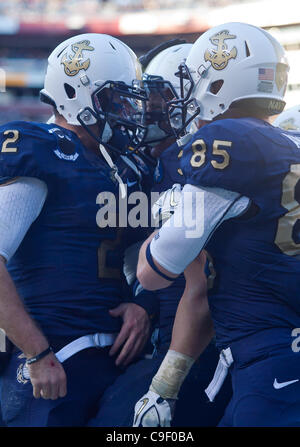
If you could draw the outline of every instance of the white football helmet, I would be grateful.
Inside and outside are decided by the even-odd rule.
[[[48,58],[48,66],[43,89],[40,94],[41,100],[54,106],[57,110],[66,120],[70,125],[81,125],[101,143],[107,143],[113,135],[115,129],[126,134],[129,147],[134,147],[140,143],[146,131],[143,121],[146,95],[141,88],[141,67],[134,52],[125,44],[116,38],[103,34],[89,33],[75,36],[63,42],[55,48]],[[89,125],[98,124],[99,130],[98,136],[91,132]]]
[[[201,108],[197,118],[210,121],[238,103],[239,107],[260,109],[267,115],[279,114],[283,109],[285,104],[283,100],[287,84],[287,75],[289,67],[284,50],[277,40],[267,32],[260,28],[244,23],[233,22],[224,24],[210,29],[200,36],[194,44],[182,69],[181,77],[190,80],[190,87],[187,91],[182,104],[186,106],[187,114],[193,114],[196,108]]]
[[[170,82],[173,86],[180,97],[180,81],[179,77],[174,74],[178,72],[178,68],[181,63],[185,62],[193,44],[185,42],[184,43],[178,44],[165,49],[158,54],[153,58],[145,69],[144,73],[149,76],[160,76],[165,80]]]
[[[172,127],[175,123],[177,117],[181,119],[181,115],[173,116],[173,122],[171,127],[168,111],[167,102],[173,99],[177,99],[182,95],[180,78],[175,75],[178,71],[179,65],[185,61],[193,44],[184,42],[175,44],[176,40],[170,42],[171,46],[162,50],[152,58],[144,70],[143,78],[145,87],[148,93],[148,104],[146,116],[148,128],[146,142],[149,144],[157,143],[170,136],[174,137],[174,133]]]
[[[277,127],[279,127],[285,130],[290,131],[300,131],[300,105],[296,105],[296,106],[290,108],[284,111],[274,120],[272,124]]]

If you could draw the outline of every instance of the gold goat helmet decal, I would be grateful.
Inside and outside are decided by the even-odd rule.
[[[205,61],[210,61],[212,66],[216,70],[223,70],[227,66],[230,59],[235,59],[237,55],[237,50],[234,46],[229,52],[227,44],[224,41],[228,39],[235,39],[236,37],[235,35],[231,35],[228,30],[223,30],[216,34],[211,37],[210,40],[217,48],[217,49],[206,50],[204,55]]]
[[[90,64],[90,59],[83,60],[83,51],[87,50],[89,51],[93,51],[95,47],[90,46],[90,40],[84,40],[79,42],[78,42],[71,45],[72,50],[74,54],[68,56],[67,53],[64,53],[61,60],[61,64],[63,64],[65,73],[69,76],[74,76],[81,70],[87,70]]]

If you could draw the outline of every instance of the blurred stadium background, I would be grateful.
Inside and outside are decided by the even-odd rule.
[[[50,115],[50,108],[39,102],[38,92],[42,87],[47,61],[47,57],[54,47],[63,40],[73,35],[88,32],[106,33],[117,37],[129,45],[139,56],[160,42],[176,37],[183,38],[192,43],[205,31],[212,26],[229,21],[244,21],[268,29],[286,48],[291,68],[286,98],[288,107],[300,103],[300,15],[299,0],[147,0],[0,0],[0,69],[0,124],[18,119],[46,121]]]

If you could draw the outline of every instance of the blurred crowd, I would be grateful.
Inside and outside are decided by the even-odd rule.
[[[73,15],[76,14],[87,16],[92,16],[99,13],[120,12],[126,12],[161,9],[178,8],[184,7],[193,8],[201,6],[208,7],[225,6],[229,4],[250,0],[156,0],[1,0],[0,5],[0,15],[8,16],[16,18],[31,16],[53,17]]]
[[[39,23],[47,22],[52,23],[56,21],[65,23],[71,18],[87,20],[91,18],[107,17],[108,19],[118,14],[142,11],[154,11],[158,9],[197,8],[219,7],[240,1],[248,2],[253,0],[0,0],[0,33],[5,34],[1,28],[6,29],[6,23],[24,21]],[[48,55],[51,48],[51,41],[43,45],[33,45],[29,43],[22,45],[7,45],[7,41],[0,43],[0,69],[4,69],[7,75],[7,90],[5,94],[0,93],[0,124],[8,121],[21,119],[37,121],[47,121],[50,112],[48,108],[40,103],[38,97],[40,88],[42,88],[42,78],[44,74]],[[12,35],[18,30],[12,30]]]

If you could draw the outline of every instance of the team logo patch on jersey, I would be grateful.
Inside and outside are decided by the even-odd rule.
[[[69,155],[65,154],[60,148],[56,148],[58,149],[54,150],[55,155],[59,158],[67,161],[71,161],[75,162],[77,159],[79,155],[78,153],[73,154]]]
[[[94,47],[90,46],[90,40],[84,40],[79,42],[78,42],[71,45],[72,50],[74,54],[68,56],[68,54],[64,53],[61,60],[61,64],[63,64],[66,75],[70,76],[74,76],[81,70],[87,70],[90,64],[90,59],[83,60],[83,51],[93,51]]]
[[[74,143],[70,137],[60,129],[55,127],[50,129],[49,128],[49,133],[55,134],[58,138],[57,137],[58,142],[58,146],[54,151],[55,155],[59,158],[68,161],[76,161],[79,155],[78,152],[74,152],[76,147]]]
[[[223,30],[210,38],[210,42],[218,48],[216,49],[206,49],[204,57],[205,61],[210,61],[212,66],[216,70],[222,70],[227,67],[229,59],[235,59],[237,55],[237,50],[235,46],[228,52],[228,47],[224,40],[231,39],[235,39],[236,37],[235,35],[231,35],[228,30]]]
[[[23,374],[23,369],[24,365],[22,362],[17,369],[17,379],[18,383],[22,384],[26,384],[28,382],[27,378],[26,380]]]

